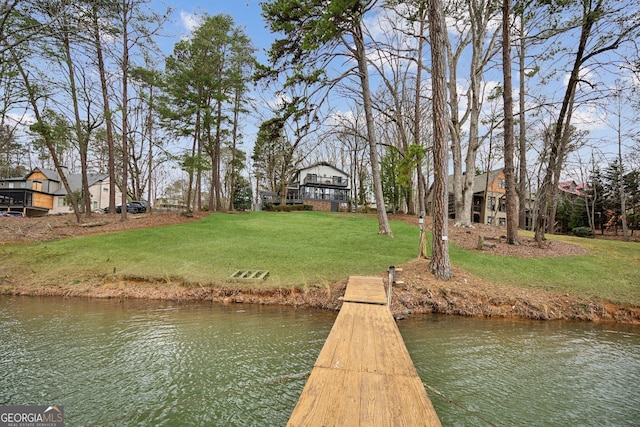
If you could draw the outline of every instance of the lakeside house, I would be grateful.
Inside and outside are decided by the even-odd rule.
[[[153,204],[155,210],[178,211],[186,211],[187,207],[186,203],[182,198],[174,197],[166,197],[159,197],[154,200],[154,206]]]
[[[0,211],[21,211],[27,216],[43,216],[49,214],[65,214],[73,211],[67,200],[67,192],[57,171],[43,168],[35,168],[24,177],[0,178]],[[88,179],[92,210],[99,210],[109,206],[109,188],[110,180],[108,174],[88,174]],[[70,187],[73,192],[80,192],[82,188],[82,174],[67,173],[66,176]],[[120,199],[122,195],[116,188],[116,200]]]
[[[506,226],[506,182],[503,169],[499,169],[480,174],[474,176],[472,192],[473,191],[472,202],[471,222],[478,223],[491,225]],[[453,187],[453,177],[451,174],[448,178],[449,207],[448,210],[450,218],[454,218],[455,213]],[[427,200],[427,208],[431,212],[433,195],[430,189]],[[531,219],[527,213],[527,226],[531,226]]]
[[[474,176],[472,210],[472,222],[492,225],[506,226],[506,182],[503,169],[499,169]],[[450,206],[453,202],[453,194],[450,192]]]
[[[350,210],[350,198],[349,175],[345,172],[326,162],[320,162],[308,167],[302,168],[296,171],[288,185],[286,204],[303,204],[313,206],[313,210],[320,211],[329,211],[334,212]],[[266,203],[280,204],[280,196],[275,192],[261,191],[260,196],[260,202],[263,207]]]

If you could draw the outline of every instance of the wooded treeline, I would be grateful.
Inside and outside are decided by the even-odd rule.
[[[255,61],[251,40],[229,15],[199,16],[199,25],[190,37],[175,44],[172,54],[165,55],[157,46],[171,11],[158,12],[145,0],[102,1],[98,0],[74,1],[4,0],[1,7],[0,40],[0,85],[1,173],[3,177],[20,176],[37,166],[56,169],[63,180],[74,212],[80,222],[82,213],[91,216],[91,203],[87,180],[88,173],[109,173],[111,189],[110,211],[130,200],[154,200],[162,181],[172,180],[159,195],[182,198],[187,209],[233,209],[234,194],[246,195],[247,179],[241,175],[246,156],[238,147],[242,141],[242,118],[247,115],[247,102]],[[66,180],[63,166],[83,175],[83,191],[72,192]],[[188,180],[177,180],[172,169],[184,170]],[[122,200],[115,200],[116,186],[123,192]]]
[[[440,3],[423,0],[274,0],[262,2],[263,18],[276,37],[261,65],[256,62],[256,51],[247,34],[227,15],[203,16],[190,37],[176,43],[171,53],[163,53],[156,44],[172,11],[157,13],[146,0],[88,1],[3,0],[0,4],[0,175],[16,176],[35,166],[70,166],[86,175],[88,171],[107,172],[123,191],[123,200],[110,203],[112,208],[128,199],[152,199],[159,195],[183,199],[186,209],[224,210],[247,206],[260,189],[285,193],[288,179],[298,167],[325,160],[350,173],[353,209],[378,206],[379,233],[390,234],[386,210],[419,214],[429,212],[427,201],[431,191],[452,192],[456,226],[471,226],[473,176],[503,166],[507,177],[510,241],[518,243],[514,226],[523,226],[526,211],[532,211],[538,241],[558,223],[559,183],[569,178],[581,183],[596,183],[596,172],[618,159],[621,212],[635,212],[633,186],[621,185],[638,170],[638,98],[640,5],[635,1],[593,0],[451,0]],[[76,215],[91,213],[87,190],[74,203]],[[256,123],[255,136],[243,135],[248,123]],[[444,110],[436,109],[438,90],[442,90]],[[179,180],[171,170],[185,171]],[[247,154],[242,143],[254,144]],[[434,67],[441,56],[443,69]],[[446,216],[446,202],[438,214]]]

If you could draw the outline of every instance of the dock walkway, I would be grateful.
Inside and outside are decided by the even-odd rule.
[[[293,426],[441,426],[440,421],[417,373],[392,315],[386,304],[387,299],[382,279],[378,277],[351,276],[349,280],[342,307],[317,360],[287,425]]]

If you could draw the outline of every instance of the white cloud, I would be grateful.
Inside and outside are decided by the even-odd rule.
[[[276,92],[271,100],[267,100],[263,103],[270,111],[277,111],[281,109],[285,104],[287,102],[291,101],[291,98],[287,95],[281,92]]]
[[[4,124],[14,131],[14,137],[20,139],[28,136],[30,132],[29,128],[32,124],[36,123],[36,118],[32,113],[28,111],[23,111],[21,114],[15,111],[7,113],[4,118]]]
[[[573,111],[571,118],[571,124],[582,130],[586,130],[590,131],[606,129],[606,115],[602,110],[591,104],[582,106]]]
[[[202,18],[196,14],[190,13],[184,11],[180,11],[180,21],[185,29],[190,33],[193,33],[202,23]]]
[[[29,126],[37,122],[36,121],[35,116],[30,112],[24,112],[20,114],[15,112],[8,112],[5,117],[5,118],[9,120],[9,127],[14,125],[10,123],[21,124],[25,126]]]

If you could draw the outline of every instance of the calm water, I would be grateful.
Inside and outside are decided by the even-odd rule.
[[[640,327],[627,325],[597,324],[578,322],[548,322],[485,320],[438,316],[431,316],[399,322],[400,329],[412,358],[443,424],[449,426],[481,426],[486,425],[517,426],[640,426]]]
[[[27,404],[64,404],[67,425],[152,426],[278,426],[286,423],[335,318],[335,313],[277,307],[160,302],[0,297],[0,405]],[[401,321],[400,328],[421,377],[428,385],[428,392],[444,425],[549,425],[640,426],[640,327],[575,323],[512,322],[428,316]]]

